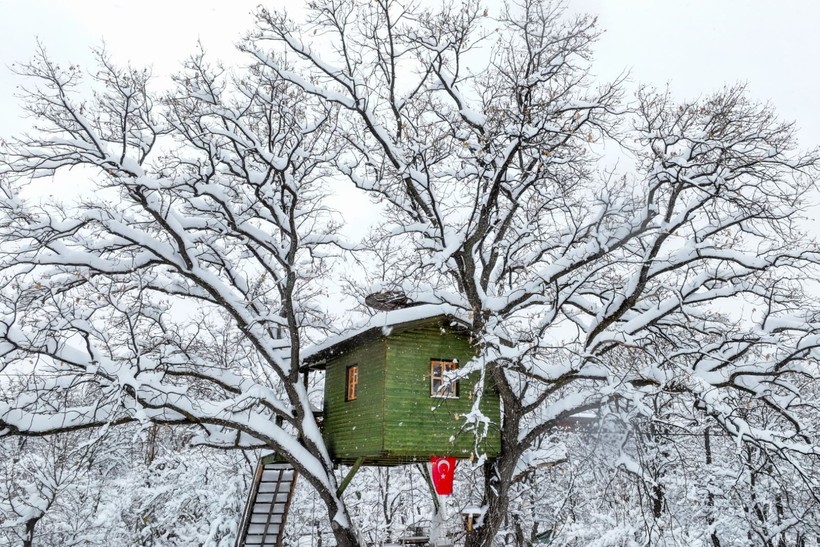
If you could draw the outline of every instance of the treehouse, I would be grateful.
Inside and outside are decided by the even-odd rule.
[[[325,371],[322,433],[333,462],[352,466],[339,487],[340,495],[361,465],[388,466],[430,461],[432,457],[468,458],[476,452],[492,459],[500,451],[500,404],[498,394],[492,386],[484,385],[479,409],[490,422],[486,436],[465,426],[465,415],[473,410],[480,374],[458,375],[459,367],[467,364],[474,356],[467,325],[436,306],[420,305],[378,313],[363,327],[309,349],[303,354],[304,372]],[[261,460],[256,470],[236,546],[278,547],[282,545],[284,527],[296,478],[296,470],[273,454]],[[452,483],[452,464],[448,472]]]
[[[466,459],[476,451],[491,458],[499,452],[500,442],[497,426],[500,418],[500,405],[497,391],[485,384],[480,403],[481,412],[491,421],[486,437],[465,426],[464,416],[472,411],[479,374],[475,373],[455,379],[459,367],[467,364],[474,356],[467,325],[435,306],[421,305],[377,314],[367,325],[343,336],[330,339],[308,351],[304,360],[309,370],[325,370],[323,417],[323,435],[332,458],[338,463],[363,465],[398,465],[418,461],[429,461],[431,456],[452,456]]]

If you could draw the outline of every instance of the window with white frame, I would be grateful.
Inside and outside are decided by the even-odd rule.
[[[437,359],[431,359],[430,366],[431,392],[431,397],[450,398],[457,398],[459,395],[459,382],[452,379],[452,375],[458,368],[458,359],[449,360]]]

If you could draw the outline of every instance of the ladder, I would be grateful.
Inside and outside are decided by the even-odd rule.
[[[258,463],[243,517],[240,532],[237,537],[236,547],[281,547],[285,525],[298,474],[296,470],[289,464],[274,461],[274,457],[268,456],[262,458]]]

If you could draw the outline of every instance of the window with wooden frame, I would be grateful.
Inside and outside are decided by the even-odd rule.
[[[430,366],[431,392],[431,397],[450,398],[457,398],[459,395],[459,382],[454,380],[450,381],[448,377],[449,373],[455,372],[458,368],[458,359],[451,360],[431,359]]]
[[[351,401],[357,399],[358,389],[358,365],[351,365],[346,368],[346,390],[345,401]]]

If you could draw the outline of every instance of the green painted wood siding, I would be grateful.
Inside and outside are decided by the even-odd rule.
[[[355,460],[357,457],[377,455],[383,453],[385,390],[385,341],[381,339],[352,349],[328,363],[325,386],[324,415],[323,435],[333,459]],[[356,400],[346,401],[346,368],[351,365],[358,365],[358,393]]]
[[[458,457],[469,457],[475,446],[475,437],[472,431],[464,430],[464,415],[472,410],[473,401],[472,392],[479,375],[475,374],[461,381],[458,398],[437,398],[430,395],[430,359],[457,360],[464,365],[474,356],[467,335],[450,329],[447,320],[439,319],[406,330],[396,329],[388,336],[346,348],[343,354],[328,360],[326,371],[323,434],[333,460],[349,464],[362,455],[369,464],[391,465],[428,460],[431,455],[452,455]],[[500,443],[497,426],[500,418],[500,405],[497,392],[488,386],[482,400],[482,411],[493,423],[488,437],[479,443],[479,450],[492,458],[499,453]],[[345,401],[346,387],[346,368],[351,365],[359,365],[358,398],[353,401]]]
[[[469,457],[475,446],[475,434],[465,429],[463,416],[472,410],[474,387],[479,378],[478,373],[460,381],[458,398],[431,398],[430,359],[448,360],[457,359],[464,366],[474,355],[467,336],[453,332],[442,322],[391,335],[387,339],[387,363],[386,390],[389,402],[386,410],[384,449],[390,456],[401,458],[419,457],[424,460],[431,455],[452,455],[458,457]],[[497,454],[500,444],[497,427],[500,413],[497,392],[486,388],[481,409],[496,425],[489,438],[480,443],[479,448],[491,457]]]

